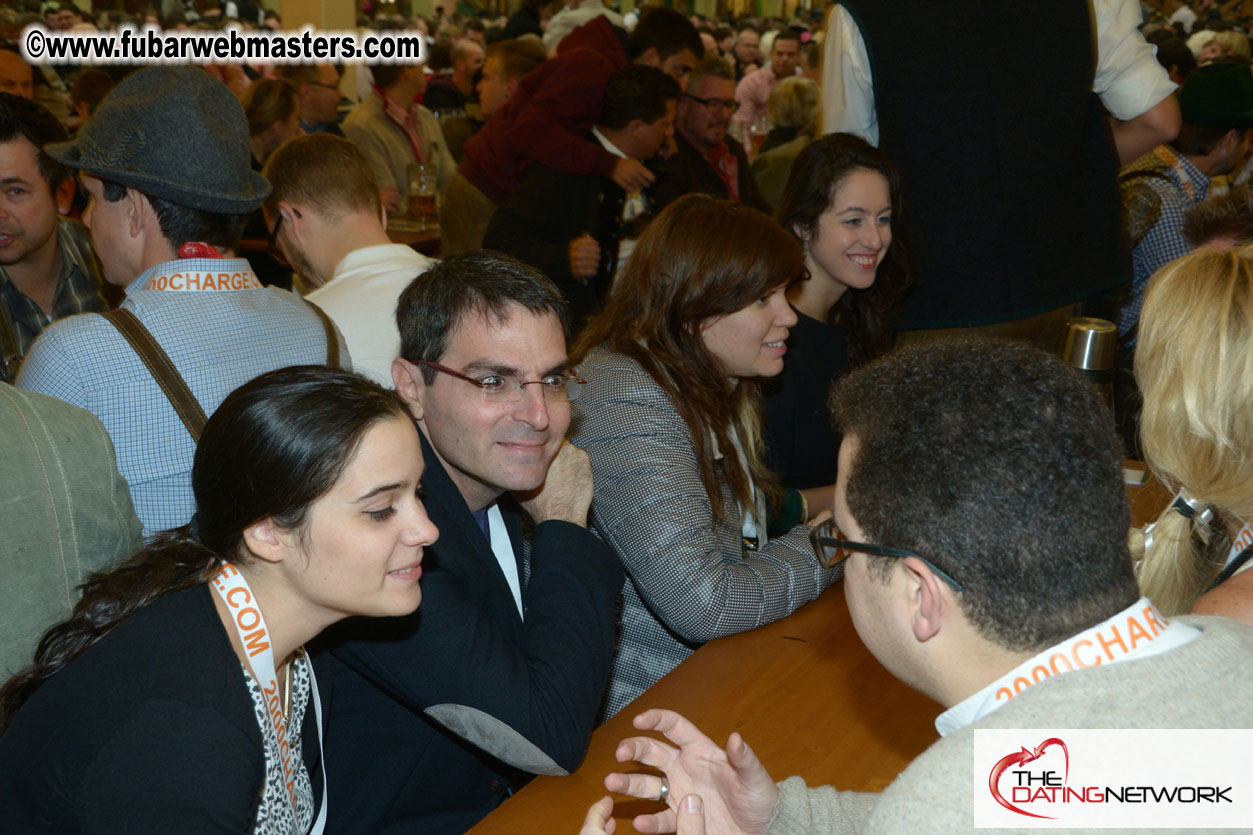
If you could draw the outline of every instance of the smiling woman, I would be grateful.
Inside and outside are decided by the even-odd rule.
[[[589,454],[595,479],[593,522],[622,560],[628,573],[611,684],[601,718],[614,714],[709,639],[747,630],[787,615],[839,578],[839,570],[826,571],[815,559],[803,524],[772,540],[766,532],[780,491],[761,459],[759,382],[782,371],[788,333],[797,320],[785,297],[786,288],[800,277],[805,263],[798,243],[765,215],[747,207],[693,194],[671,204],[647,229],[614,287],[604,312],[588,326],[574,352],[587,385],[575,405],[574,441]]]
[[[111,571],[91,576],[71,618],[43,636],[33,665],[0,688],[0,813],[12,831],[141,831],[320,832],[325,815],[325,782],[320,762],[321,730],[316,679],[302,646],[329,625],[349,615],[403,615],[419,606],[422,551],[438,537],[417,496],[423,463],[416,431],[395,394],[350,373],[325,367],[297,367],[266,373],[232,393],[208,421],[196,452],[192,481],[198,509],[191,525],[162,534],[145,549]]]
[[[835,480],[840,439],[828,415],[827,400],[833,383],[851,370],[887,351],[892,342],[891,315],[912,284],[910,261],[902,237],[899,176],[889,157],[856,136],[836,132],[808,144],[795,159],[775,216],[782,226],[804,244],[808,277],[789,288],[788,298],[799,316],[788,343],[790,358],[784,373],[768,387],[765,404],[765,432],[768,460],[786,486],[829,497]]]

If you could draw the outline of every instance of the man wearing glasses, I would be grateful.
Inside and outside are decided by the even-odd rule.
[[[422,501],[441,534],[423,566],[423,607],[411,617],[350,622],[328,641],[334,669],[326,749],[330,789],[328,831],[461,833],[497,806],[532,774],[566,774],[580,764],[608,673],[622,569],[611,549],[586,530],[593,482],[587,455],[565,441],[571,402],[583,384],[568,367],[564,303],[556,287],[538,271],[500,254],[477,252],[448,257],[418,278],[403,292],[396,311],[402,353],[393,365],[393,381],[419,426],[426,464]],[[533,524],[529,540],[521,532],[524,511]]]
[[[300,125],[306,134],[327,133],[340,137],[344,135],[339,126],[340,117],[338,107],[342,95],[340,91],[340,73],[336,66],[331,64],[311,65],[282,65],[275,70],[276,76],[289,81],[297,88],[300,102]]]
[[[1022,343],[972,340],[906,348],[864,367],[841,381],[831,399],[844,433],[834,504],[834,525],[814,537],[820,560],[845,560],[844,589],[857,634],[887,670],[947,708],[935,721],[941,737],[880,794],[811,789],[797,776],[776,785],[743,740],[733,733],[724,752],[677,713],[655,710],[637,717],[636,728],[663,731],[678,749],[644,737],[626,740],[616,753],[664,770],[668,783],[649,775],[610,775],[606,787],[640,797],[667,798],[670,809],[651,818],[639,831],[672,831],[679,798],[699,793],[710,819],[741,833],[896,831],[969,831],[973,822],[974,787],[988,772],[974,773],[974,729],[1055,728],[1236,728],[1248,726],[1245,697],[1253,685],[1253,629],[1225,618],[1184,616],[1169,622],[1139,593],[1126,543],[1129,521],[1119,449],[1107,411],[1083,380],[1059,361]]]
[[[727,133],[731,118],[739,106],[735,99],[734,73],[726,61],[715,56],[705,56],[689,76],[688,85],[678,104],[675,124],[677,152],[667,160],[653,190],[659,209],[686,193],[702,193],[744,204],[768,213],[769,209],[760,194],[750,170],[743,147]]]

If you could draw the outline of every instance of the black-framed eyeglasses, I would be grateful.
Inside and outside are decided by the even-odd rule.
[[[281,212],[277,213],[274,225],[270,232],[268,240],[268,253],[273,260],[281,267],[288,270],[294,269],[282,250],[278,242],[278,237],[283,217]],[[292,209],[292,210],[298,218],[302,217],[298,210]]]
[[[689,94],[684,94],[686,98],[690,99],[704,106],[709,112],[714,113],[721,109],[727,110],[729,114],[733,114],[740,108],[740,103],[734,99],[705,98],[699,97]]]
[[[913,557],[921,561],[942,580],[959,593],[963,587],[959,582],[929,559],[909,549],[848,540],[835,524],[833,520],[828,520],[821,525],[810,530],[810,539],[819,562],[825,567],[830,568],[846,560],[855,553],[861,553],[872,556],[895,558]]]
[[[520,401],[527,386],[538,385],[546,401],[564,402],[576,399],[586,381],[576,376],[561,374],[551,374],[541,380],[529,381],[499,374],[489,374],[477,379],[434,362],[421,360],[415,364],[426,366],[436,371],[470,383],[478,388],[484,401],[495,402],[515,402]]]

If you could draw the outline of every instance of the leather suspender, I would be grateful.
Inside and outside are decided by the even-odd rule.
[[[184,379],[178,372],[167,354],[156,341],[150,332],[129,309],[118,308],[100,314],[118,329],[127,340],[148,369],[173,407],[194,441],[198,443],[207,418],[205,413]]]
[[[205,412],[167,354],[148,330],[131,311],[125,308],[119,308],[100,314],[123,335],[155,379],[194,441],[198,443],[207,419]],[[335,327],[327,314],[314,304],[306,301],[322,322],[326,336],[327,348],[327,366],[339,367],[340,352]]]

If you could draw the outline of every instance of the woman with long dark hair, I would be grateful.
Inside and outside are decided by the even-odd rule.
[[[595,480],[593,522],[622,560],[628,573],[610,687],[602,716],[614,713],[710,639],[751,629],[791,613],[840,577],[840,571],[825,571],[815,558],[803,524],[772,540],[766,531],[780,489],[760,454],[760,380],[777,375],[783,367],[787,332],[796,320],[784,291],[801,276],[805,264],[798,242],[765,215],[747,207],[693,194],[672,203],[646,229],[601,313],[582,334],[573,354],[587,383],[574,405],[574,442],[589,453]]]
[[[267,373],[231,393],[208,421],[196,451],[192,479],[198,509],[191,525],[168,532],[114,570],[90,576],[71,618],[45,633],[30,667],[0,687],[0,817],[7,831],[301,833],[319,831],[325,805],[316,680],[301,646],[331,624],[349,615],[403,615],[418,607],[422,552],[438,536],[416,495],[423,465],[416,428],[395,394],[351,373],[324,367],[296,367]]]
[[[807,277],[788,288],[788,299],[799,317],[788,342],[788,360],[782,374],[768,386],[764,412],[767,459],[785,486],[801,490],[809,501],[827,503],[834,485],[840,437],[833,430],[826,402],[832,383],[852,369],[889,350],[893,339],[890,316],[912,284],[910,260],[901,238],[900,179],[894,165],[882,152],[852,134],[837,133],[821,137],[802,150],[793,166],[775,215],[779,224],[803,244]]]

